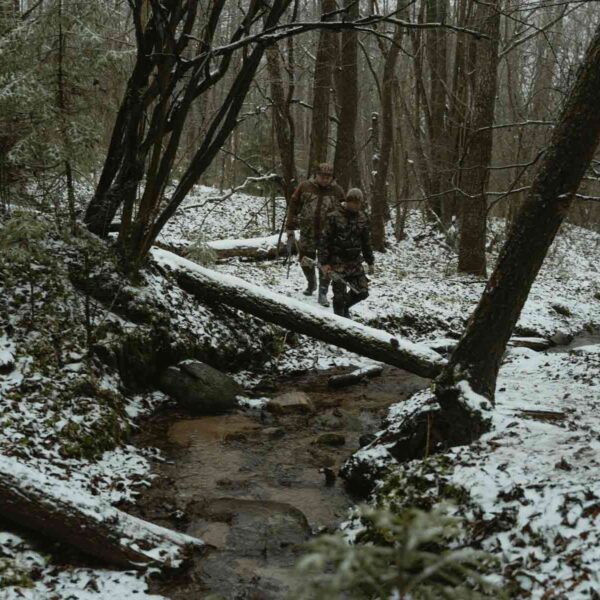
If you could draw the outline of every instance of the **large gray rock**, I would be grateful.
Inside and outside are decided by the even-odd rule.
[[[180,405],[195,414],[202,415],[218,414],[233,409],[236,405],[236,397],[243,393],[241,387],[229,376],[208,365],[196,360],[186,360],[175,366],[170,367],[161,375],[159,383],[161,390],[178,401]]]

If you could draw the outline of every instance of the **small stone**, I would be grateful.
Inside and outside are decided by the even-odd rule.
[[[559,330],[552,336],[551,336],[550,340],[554,345],[561,346],[569,345],[573,340],[573,335],[560,330]]]
[[[343,446],[345,443],[345,437],[343,434],[335,432],[329,432],[321,434],[317,437],[316,441],[318,444],[332,446]]]
[[[13,353],[7,350],[2,350],[0,347],[0,374],[7,374],[14,370],[15,364]]]
[[[269,427],[262,430],[262,434],[266,436],[269,439],[279,439],[285,436],[285,432],[284,429],[277,427]]]
[[[279,395],[269,401],[266,408],[269,411],[278,414],[309,413],[314,411],[313,405],[309,397],[306,393],[299,391],[294,391]]]
[[[326,486],[333,486],[335,483],[336,478],[336,474],[334,470],[328,467],[324,467],[319,471],[324,474]]]

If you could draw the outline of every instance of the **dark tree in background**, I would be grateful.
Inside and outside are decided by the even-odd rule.
[[[334,169],[338,183],[346,190],[351,186],[362,187],[360,179],[360,171],[357,167],[357,156],[355,135],[358,112],[358,34],[354,31],[346,31],[341,34],[339,60],[337,68],[335,72],[339,121],[334,162]],[[359,14],[359,3],[353,0],[345,0],[347,18],[356,19]]]
[[[333,70],[336,63],[336,51],[338,47],[337,35],[322,29],[319,36],[314,72],[312,114],[309,156],[307,175],[314,173],[315,166],[328,160],[328,149],[330,106]],[[336,7],[335,0],[322,0],[322,20],[326,15],[335,11]]]
[[[492,151],[494,115],[496,99],[498,64],[498,50],[500,27],[500,0],[493,0],[484,4],[478,4],[475,16],[475,23],[478,30],[487,35],[489,39],[471,40],[471,58],[469,64],[473,79],[472,106],[466,129],[466,146],[465,155],[460,164],[460,219],[459,256],[458,271],[480,276],[486,276],[486,242],[487,196]]]

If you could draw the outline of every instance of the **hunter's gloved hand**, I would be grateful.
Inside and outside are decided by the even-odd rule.
[[[371,265],[368,265],[368,274],[372,276],[375,274],[375,267],[372,263]]]
[[[295,237],[295,231],[293,230],[289,230],[285,233],[287,233],[287,238],[290,239],[294,239]]]

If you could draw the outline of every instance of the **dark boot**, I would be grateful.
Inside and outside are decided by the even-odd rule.
[[[369,294],[367,290],[365,290],[358,293],[352,291],[347,295],[346,308],[347,309],[356,304],[367,298]]]
[[[319,289],[318,300],[319,304],[325,307],[331,306],[327,299],[327,295],[330,283],[330,279],[324,277],[320,273],[319,282]]]
[[[304,267],[303,265],[302,270],[307,280],[307,287],[302,294],[308,296],[312,295],[315,290],[316,286],[316,276],[314,267]]]
[[[333,301],[333,310],[336,315],[342,316],[346,316],[345,314],[346,308],[345,301],[342,299],[338,298],[334,296]]]

